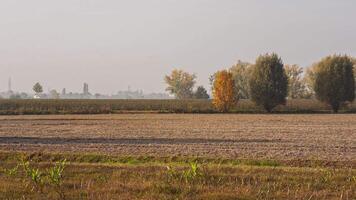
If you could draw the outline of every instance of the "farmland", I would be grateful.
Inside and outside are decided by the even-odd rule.
[[[356,116],[352,114],[338,115],[230,115],[215,114],[205,115],[181,114],[122,114],[120,115],[84,115],[28,116],[4,116],[0,117],[1,150],[11,149],[29,151],[52,151],[117,153],[123,155],[182,156],[226,157],[231,158],[282,159],[289,159],[350,160],[356,157],[355,147],[356,135]]]
[[[69,199],[115,199],[119,196],[124,199],[280,199],[354,199],[356,182],[356,116],[352,114],[337,114],[333,115],[317,114],[310,115],[302,114],[267,115],[263,114],[208,114],[202,115],[188,114],[116,114],[114,115],[25,115],[0,117],[0,151],[1,169],[14,167],[20,154],[25,154],[34,162],[34,166],[43,169],[52,162],[67,158],[70,164],[65,172],[63,186]],[[20,198],[19,193],[26,194],[30,198],[57,198],[56,194],[45,188],[45,194],[34,193],[22,187],[20,175],[10,177],[0,173],[0,197]],[[187,180],[185,176],[191,162],[199,163],[200,175]]]

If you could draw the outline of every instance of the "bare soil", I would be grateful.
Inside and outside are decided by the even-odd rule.
[[[121,114],[117,115],[59,115],[37,116],[0,116],[0,151],[33,151],[56,152],[90,152],[121,155],[183,156],[195,156],[258,159],[293,160],[318,160],[345,161],[356,164],[356,114],[318,115],[273,115],[203,114]]]

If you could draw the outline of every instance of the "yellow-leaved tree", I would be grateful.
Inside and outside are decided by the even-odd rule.
[[[218,71],[215,75],[214,81],[213,84],[213,104],[217,110],[221,111],[222,112],[226,112],[230,110],[237,102],[237,98],[235,86],[233,77],[232,73],[231,73],[226,70],[221,70],[223,71]]]

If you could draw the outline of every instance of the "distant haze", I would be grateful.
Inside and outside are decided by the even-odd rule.
[[[133,89],[142,89],[146,92],[162,92],[166,88],[162,78],[174,68],[179,68],[198,75],[198,85],[208,86],[208,77],[217,70],[229,67],[239,60],[253,62],[260,53],[277,52],[283,59],[285,63],[307,66],[327,55],[334,53],[345,53],[356,57],[356,0],[247,0],[243,1],[235,0],[60,0],[0,0],[0,91],[6,90],[8,78],[12,77],[13,90],[29,92],[36,81],[41,82],[45,90],[50,89],[60,90],[65,87],[69,91],[80,92],[85,81],[89,84],[90,92],[115,93],[119,90],[125,90],[129,85]]]

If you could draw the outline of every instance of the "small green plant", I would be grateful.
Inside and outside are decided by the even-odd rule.
[[[186,170],[182,170],[184,171],[180,172],[176,170],[172,167],[171,166],[167,166],[167,176],[168,182],[175,180],[183,181],[183,179],[185,183],[189,183],[193,182],[198,178],[203,176],[203,173],[202,173],[198,164],[198,162],[192,162],[190,163],[189,164],[189,168]]]
[[[56,186],[60,186],[62,184],[63,172],[66,166],[66,159],[63,160],[59,162],[56,162],[54,167],[46,171],[48,171],[49,179],[52,184]]]
[[[30,162],[27,160],[23,158],[21,160],[21,164],[25,173],[26,177],[25,182],[27,182],[26,185],[26,187],[31,187],[31,191],[37,191],[41,193],[43,192],[43,188],[44,184],[43,176],[42,172],[38,169],[35,169],[30,166]]]
[[[62,188],[63,180],[63,173],[65,168],[67,164],[66,159],[55,163],[54,167],[46,169],[43,173],[39,168],[32,167],[30,161],[26,156],[22,156],[19,161],[15,168],[7,169],[3,170],[6,175],[10,177],[13,177],[19,174],[18,170],[20,166],[24,172],[19,175],[23,174],[22,178],[26,188],[30,188],[30,192],[37,192],[44,195],[44,189],[50,187],[54,188],[55,192],[59,195],[60,199],[65,199],[64,192]]]
[[[190,164],[190,168],[187,170],[183,172],[183,176],[186,183],[192,182],[194,181],[198,178],[202,176],[202,173],[200,172],[200,168],[197,162],[191,162]]]
[[[47,170],[48,174],[49,181],[52,186],[54,186],[56,192],[60,197],[61,199],[65,199],[65,195],[63,189],[62,191],[63,176],[63,172],[67,163],[65,158],[64,160],[55,163],[54,167],[51,168]]]
[[[18,173],[18,171],[19,165],[17,165],[13,168],[9,169],[5,169],[3,170],[6,175],[10,177],[16,176]]]

